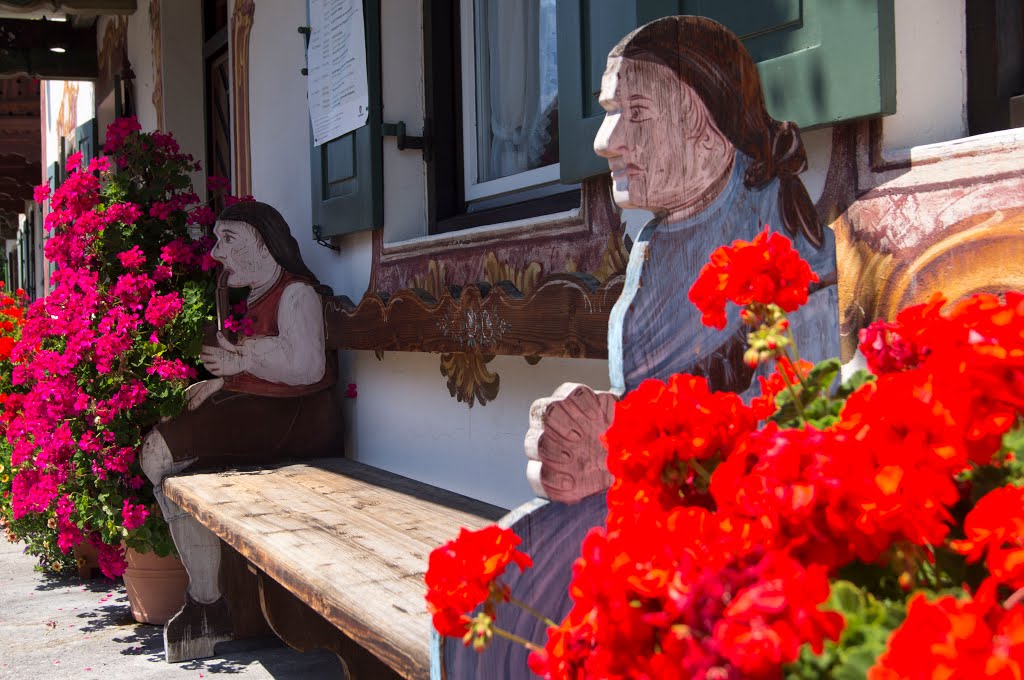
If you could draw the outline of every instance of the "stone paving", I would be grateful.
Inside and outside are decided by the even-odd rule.
[[[55,578],[34,570],[35,559],[23,554],[23,546],[0,541],[0,679],[5,680],[121,680],[178,680],[203,678],[222,680],[237,677],[247,680],[298,680],[342,677],[340,664],[334,655],[323,653],[300,654],[273,639],[232,642],[218,646],[218,658],[168,665],[164,659],[161,627],[135,623],[131,617],[123,585],[100,578],[89,581],[72,578]]]

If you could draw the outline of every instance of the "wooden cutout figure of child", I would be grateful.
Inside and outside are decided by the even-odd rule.
[[[610,315],[608,340],[611,393],[592,392],[587,386],[568,384],[534,405],[527,439],[528,477],[538,494],[570,503],[605,489],[610,482],[599,437],[611,422],[614,401],[648,378],[664,379],[681,372],[707,376],[713,389],[744,392],[752,385],[753,372],[742,360],[747,332],[734,314],[723,331],[702,326],[698,309],[687,299],[688,290],[714,249],[738,239],[750,240],[767,225],[789,237],[823,282],[832,282],[813,293],[807,305],[790,318],[802,356],[817,361],[838,354],[838,297],[835,283],[835,243],[832,231],[823,227],[799,175],[806,167],[806,154],[796,125],[775,120],[767,113],[756,65],[738,38],[719,23],[697,16],[675,16],[656,20],[626,35],[610,52],[599,98],[606,115],[594,143],[595,152],[609,162],[614,200],[620,207],[650,209],[656,218],[642,230],[632,247],[623,292]]]
[[[271,463],[339,454],[341,447],[341,418],[333,388],[337,372],[335,355],[326,353],[321,293],[330,294],[303,262],[297,244],[280,212],[266,204],[246,200],[223,210],[213,230],[217,240],[210,256],[223,265],[228,288],[248,288],[246,320],[252,335],[240,334],[234,343],[218,331],[215,345],[204,345],[201,356],[205,368],[216,377],[189,386],[185,412],[152,430],[142,445],[141,466],[156,489],[156,496],[190,580],[184,607],[166,624],[164,635],[167,662],[212,656],[215,643],[232,638],[230,611],[218,585],[221,548],[219,537],[167,499],[161,491],[164,478],[182,472]]]

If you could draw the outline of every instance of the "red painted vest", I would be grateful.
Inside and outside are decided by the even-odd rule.
[[[321,391],[334,385],[337,379],[337,358],[335,352],[325,350],[326,356],[324,376],[315,383],[307,385],[291,385],[273,382],[244,372],[225,378],[224,390],[264,396],[281,397],[298,397]],[[304,283],[312,285],[306,278],[283,271],[278,281],[262,296],[250,305],[244,318],[252,320],[253,337],[268,336],[279,336],[278,313],[281,299],[287,286],[293,283]]]

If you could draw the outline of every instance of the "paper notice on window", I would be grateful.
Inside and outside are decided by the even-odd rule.
[[[319,146],[367,124],[369,103],[366,50],[362,0],[309,0],[310,36],[307,56],[308,70],[308,102],[315,146]]]

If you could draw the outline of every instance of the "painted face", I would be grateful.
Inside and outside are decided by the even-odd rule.
[[[671,69],[661,64],[617,57],[609,59],[602,81],[600,103],[607,113],[594,141],[595,153],[607,159],[612,176],[614,201],[622,208],[638,208],[661,212],[672,212],[701,195],[719,178],[731,162],[733,147],[717,128],[700,98],[691,87],[679,80]]]
[[[253,287],[266,283],[275,273],[275,261],[255,228],[245,222],[231,221],[218,221],[213,230],[217,240],[211,252],[211,257],[222,264],[227,275],[227,284],[232,287]]]

